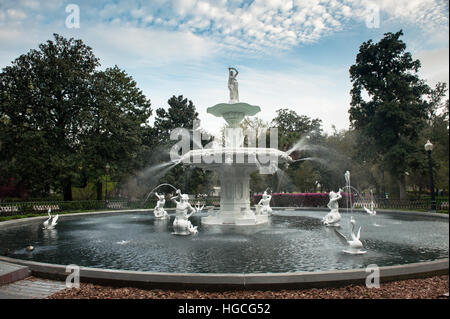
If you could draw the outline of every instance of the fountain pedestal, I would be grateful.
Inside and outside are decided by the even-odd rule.
[[[255,225],[268,222],[268,215],[256,215],[250,207],[250,191],[249,186],[251,170],[246,167],[240,167],[237,165],[229,165],[225,164],[224,170],[220,172],[221,188],[220,211],[217,215],[212,215],[202,218],[202,224],[217,225],[217,224],[240,225]]]

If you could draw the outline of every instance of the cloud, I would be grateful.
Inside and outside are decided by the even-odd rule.
[[[446,27],[448,35],[448,1],[436,0],[398,0],[394,1],[382,0],[322,0],[260,0],[256,1],[216,0],[157,0],[106,1],[96,2],[81,0],[79,4],[83,23],[98,24],[119,24],[141,28],[155,27],[169,31],[176,31],[189,33],[212,40],[229,48],[245,50],[263,50],[268,48],[287,49],[303,44],[314,42],[357,24],[362,26],[375,7],[380,10],[381,22],[386,24],[396,20],[405,23],[416,24],[431,36],[438,30]],[[53,7],[49,6],[52,1],[20,0],[8,2],[4,4],[6,14],[0,15],[0,21],[7,19],[18,21],[31,18],[28,13],[41,10],[40,14],[61,10],[63,0],[58,0]]]
[[[415,58],[418,58],[421,62],[421,67],[420,72],[421,77],[426,79],[428,84],[433,87],[438,82],[445,82],[449,84],[449,48],[444,48],[442,49],[425,51],[419,52],[415,54]]]

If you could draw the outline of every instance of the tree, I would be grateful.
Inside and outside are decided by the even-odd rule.
[[[398,180],[400,198],[406,198],[406,171],[415,165],[416,154],[420,151],[415,146],[420,132],[426,124],[430,111],[430,105],[423,97],[430,93],[430,88],[419,78],[417,73],[420,67],[420,60],[413,60],[410,52],[405,52],[406,44],[399,38],[404,34],[401,30],[396,33],[387,33],[378,43],[374,43],[370,40],[362,44],[356,58],[356,63],[350,67],[350,76],[353,86],[351,90],[351,107],[349,111],[351,126],[361,134],[360,145],[368,146],[361,149],[366,155],[382,162],[382,166],[386,168],[392,176]],[[363,93],[367,94],[369,98],[366,102],[363,97]]]
[[[156,116],[152,133],[152,149],[158,149],[147,164],[147,166],[153,166],[170,161],[169,154],[169,150],[177,141],[170,140],[170,133],[177,128],[183,128],[189,130],[192,143],[192,130],[194,125],[194,121],[198,121],[198,114],[192,101],[180,95],[179,97],[173,96],[168,100],[169,109],[160,108],[156,110]],[[211,172],[204,171],[199,168],[192,168],[178,165],[167,171],[163,169],[151,176],[143,176],[144,181],[147,185],[152,187],[160,183],[169,183],[178,188],[182,189],[186,192],[200,193],[208,193],[208,189],[212,187],[211,180]],[[202,141],[202,145],[207,143],[210,141]],[[191,150],[193,145],[191,142]]]
[[[169,107],[166,111],[163,107],[156,110],[156,118],[154,124],[154,131],[153,135],[157,140],[158,144],[170,142],[170,133],[177,128],[184,128],[190,130],[192,130],[194,124],[194,120],[198,120],[198,114],[192,101],[180,95],[179,97],[173,96],[168,100]]]
[[[291,147],[303,136],[308,135],[312,138],[319,136],[322,132],[321,126],[323,122],[319,119],[312,119],[304,115],[298,115],[295,111],[287,109],[280,109],[276,111],[276,117],[271,121],[271,126],[278,128],[278,141],[279,149],[286,151]]]
[[[151,113],[150,103],[138,88],[132,78],[117,67],[109,68],[104,71],[97,71],[98,61],[91,49],[80,40],[68,39],[55,34],[55,39],[39,45],[39,50],[32,50],[18,58],[0,74],[0,134],[2,158],[2,176],[13,178],[19,184],[26,184],[34,196],[46,196],[50,190],[62,191],[65,200],[72,200],[72,186],[85,187],[89,181],[97,183],[97,197],[101,197],[101,182],[107,162],[111,167],[111,173],[116,180],[124,179],[127,174],[143,166],[143,141],[148,128],[147,120]]]
[[[63,190],[65,199],[71,200],[71,187],[80,158],[80,138],[86,127],[84,123],[89,114],[87,110],[90,100],[90,85],[95,69],[99,64],[91,49],[80,40],[66,39],[54,33],[54,41],[49,40],[45,43],[39,45],[39,50],[32,50],[13,61],[12,65],[4,68],[0,76],[0,115],[2,122],[0,129],[2,144],[2,153],[6,155],[8,176],[12,176],[20,183],[26,183],[35,195],[47,193],[50,187]]]
[[[96,183],[97,191],[97,199],[102,199],[102,185],[104,178],[106,164],[110,162],[112,178],[117,181],[125,179],[131,172],[144,166],[144,159],[148,149],[143,143],[145,131],[150,128],[147,121],[151,114],[151,103],[137,86],[136,82],[122,70],[116,66],[96,73],[92,83],[92,100],[89,110],[89,118],[85,121],[86,130],[82,137],[81,150],[83,156],[79,167],[81,176]]]

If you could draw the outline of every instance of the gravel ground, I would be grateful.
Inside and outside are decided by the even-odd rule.
[[[236,291],[214,292],[205,292],[197,290],[178,290],[152,289],[148,290],[135,288],[119,288],[83,283],[80,284],[80,289],[66,289],[56,293],[49,297],[51,299],[181,299],[283,299],[368,299],[427,299],[448,298],[443,294],[448,294],[449,288],[449,275],[444,275],[421,279],[414,279],[385,283],[381,283],[379,288],[373,288],[369,289],[362,285],[350,285],[338,288],[316,288],[296,290],[258,291]]]

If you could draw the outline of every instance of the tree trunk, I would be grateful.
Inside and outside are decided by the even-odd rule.
[[[70,179],[66,180],[64,185],[63,190],[64,201],[72,201],[72,183]]]
[[[102,200],[103,194],[102,186],[102,182],[101,181],[97,181],[96,184],[96,190],[97,196],[97,200]]]
[[[405,199],[407,198],[406,193],[406,179],[405,175],[401,175],[398,182],[399,184],[399,193],[400,199]]]

